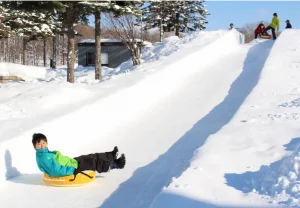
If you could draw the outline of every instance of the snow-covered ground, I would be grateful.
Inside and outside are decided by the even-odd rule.
[[[210,113],[196,123],[186,135],[195,135],[195,140],[206,140],[205,144],[194,153],[193,158],[184,172],[173,178],[171,183],[158,195],[153,203],[152,207],[203,207],[251,207],[255,205],[263,207],[286,205],[290,207],[300,207],[300,160],[299,149],[300,145],[299,130],[300,112],[297,104],[300,97],[300,86],[298,80],[300,76],[299,67],[300,43],[299,30],[290,30],[283,33],[275,43],[271,51],[270,50],[273,44],[272,40],[257,44],[253,41],[247,55],[242,72],[232,84],[225,99],[214,107]],[[267,204],[259,199],[264,199],[271,204]],[[201,128],[203,122],[207,128]]]
[[[63,66],[53,70],[37,67],[27,68],[19,65],[0,63],[0,75],[9,74],[25,77],[26,82],[13,82],[6,84],[0,84],[0,153],[3,157],[0,161],[0,207],[52,207],[222,207],[300,207],[300,154],[299,124],[300,118],[300,86],[297,81],[300,77],[300,30],[289,30],[282,33],[277,40],[255,40],[249,44],[240,45],[240,35],[235,31],[220,31],[193,33],[181,39],[171,37],[143,52],[143,64],[134,69],[129,61],[114,69],[104,68],[103,72],[104,82],[95,81],[93,69],[78,66],[76,70],[76,84],[66,83],[66,70]],[[35,163],[35,152],[31,143],[31,135],[37,132],[45,133],[48,138],[50,149],[60,150],[64,155],[73,156],[94,152],[110,151],[116,144],[127,157],[127,164],[124,170],[115,170],[101,174],[93,183],[74,188],[61,188],[46,186],[42,181],[42,176]]]

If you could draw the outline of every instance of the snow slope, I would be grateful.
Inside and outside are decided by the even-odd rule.
[[[8,140],[17,136],[26,129],[30,129],[42,122],[55,119],[65,113],[75,111],[82,107],[90,104],[118,92],[135,85],[136,83],[141,82],[150,75],[161,71],[162,65],[172,70],[174,60],[182,60],[185,56],[186,52],[182,51],[171,58],[165,58],[170,55],[179,51],[183,48],[191,54],[198,52],[199,48],[205,48],[209,45],[210,53],[213,53],[212,47],[218,47],[216,40],[221,36],[228,36],[227,31],[219,31],[210,33],[204,32],[192,34],[180,40],[174,37],[169,38],[144,52],[143,65],[136,70],[132,71],[133,67],[129,62],[125,63],[114,69],[104,68],[103,73],[104,80],[110,80],[110,82],[105,82],[98,86],[96,81],[90,78],[94,76],[94,71],[90,68],[77,67],[75,75],[77,80],[77,84],[70,84],[66,82],[66,69],[62,67],[57,70],[46,70],[40,67],[41,71],[33,75],[26,68],[20,71],[14,64],[2,64],[0,74],[7,74],[6,70],[12,75],[24,75],[31,79],[24,84],[20,83],[13,83],[1,85],[0,91],[1,95],[0,100],[0,109],[3,113],[1,114],[0,123],[1,126],[0,133],[4,137],[0,137],[0,141]],[[212,63],[214,59],[207,59],[202,64],[203,66],[208,63]],[[180,79],[185,72],[181,70],[178,75]],[[221,50],[218,55],[222,56],[227,51]],[[234,46],[230,40],[228,44],[233,50]],[[190,44],[186,44],[195,39],[200,40]],[[235,37],[238,33],[231,33],[230,36]],[[192,59],[191,65],[199,60]],[[154,81],[158,83],[155,76],[150,82]],[[176,83],[176,77],[170,80]],[[160,81],[165,83],[163,76]],[[183,61],[182,69],[186,67]],[[38,80],[33,78],[39,76]],[[85,79],[87,82],[80,82]],[[202,56],[206,52],[202,51]],[[89,85],[92,83],[97,85]]]
[[[299,149],[300,145],[299,130],[300,112],[298,108],[300,86],[298,81],[300,77],[299,67],[300,45],[300,30],[287,30],[282,33],[275,43],[271,51],[272,42],[271,40],[255,46],[255,41],[251,43],[253,47],[249,50],[242,73],[232,84],[228,94],[222,102],[215,106],[209,114],[197,123],[186,135],[194,135],[196,140],[202,140],[207,139],[204,145],[196,151],[188,167],[180,176],[174,177],[172,183],[157,196],[151,207],[202,207],[255,207],[254,205],[265,207],[275,206],[300,207],[300,160]],[[202,122],[210,124],[208,129],[201,129]],[[265,199],[269,204],[261,202],[261,198]]]
[[[297,61],[299,49],[293,45],[299,42],[299,30],[284,31],[275,43],[271,40],[256,40],[250,44],[240,45],[240,35],[234,30],[194,33],[182,39],[170,38],[144,52],[143,64],[134,70],[128,61],[117,69],[110,69],[108,81],[97,83],[90,79],[91,72],[87,69],[80,69],[85,80],[72,85],[61,80],[63,73],[52,73],[52,78],[47,80],[35,80],[24,83],[12,83],[1,85],[0,93],[5,98],[0,98],[1,105],[10,109],[9,115],[23,111],[22,117],[6,116],[0,123],[0,154],[5,157],[0,162],[0,207],[39,207],[41,203],[47,207],[270,207],[269,200],[275,205],[291,203],[297,204],[297,159],[298,155],[297,138],[286,148],[291,153],[287,156],[283,145],[297,137],[297,101],[299,94],[297,82],[292,80],[298,80]],[[41,179],[42,175],[35,165],[35,153],[30,142],[31,136],[35,131],[47,134],[50,149],[57,149],[68,156],[111,150],[115,144],[127,157],[127,164],[125,170],[114,170],[99,175],[96,181],[83,187],[69,188],[59,188],[46,186]],[[272,183],[266,183],[264,176],[274,172],[275,178],[294,183],[285,189],[273,183],[277,191],[287,190],[287,194],[274,195]],[[277,165],[271,165],[277,161],[285,169],[280,171]],[[262,187],[269,187],[268,192],[264,193]],[[259,168],[269,164],[269,168]],[[290,201],[284,202],[283,197]]]
[[[73,111],[73,106],[69,106],[71,111],[67,114],[61,114],[55,117],[40,110],[42,106],[33,104],[36,108],[36,114],[31,118],[29,114],[23,122],[27,124],[21,132],[18,128],[24,125],[18,126],[19,119],[9,119],[10,123],[6,122],[2,131],[3,139],[0,149],[1,154],[5,155],[5,160],[1,160],[0,166],[1,174],[1,181],[8,179],[2,187],[18,194],[22,192],[22,186],[29,192],[37,189],[34,184],[41,184],[41,174],[36,166],[34,158],[34,151],[30,142],[31,135],[35,132],[43,132],[48,136],[50,148],[60,149],[64,154],[72,156],[97,151],[107,151],[117,144],[122,152],[125,152],[128,158],[128,164],[126,169],[121,171],[113,171],[108,174],[104,174],[105,180],[100,180],[90,185],[90,193],[94,193],[96,186],[107,186],[93,194],[89,194],[90,200],[88,206],[100,205],[114,191],[118,188],[118,184],[128,179],[136,168],[145,166],[161,154],[184,133],[185,129],[190,125],[188,119],[185,127],[180,129],[176,132],[170,134],[173,125],[182,126],[181,120],[173,119],[175,123],[166,128],[162,128],[163,112],[167,113],[164,117],[164,122],[169,122],[168,115],[177,115],[166,109],[170,107],[162,104],[175,99],[181,100],[185,93],[184,87],[195,74],[202,78],[202,73],[208,73],[212,77],[214,73],[209,66],[219,67],[213,63],[216,59],[221,58],[227,53],[238,51],[238,45],[237,34],[233,31],[219,31],[214,33],[202,33],[198,35],[192,35],[183,40],[181,45],[173,41],[162,49],[155,47],[155,54],[172,54],[165,58],[157,57],[137,70],[131,72],[131,76],[126,76],[103,83],[99,86],[95,85],[90,90],[100,96],[100,91],[107,89],[106,95],[93,98],[80,108]],[[25,201],[11,201],[11,195],[5,195],[0,206],[34,206],[34,201],[29,198]],[[59,189],[40,186],[39,190],[40,198],[59,193],[61,195],[67,194],[66,189]],[[45,95],[51,95],[55,96],[59,93],[58,88],[54,88],[54,92],[50,91],[52,82],[55,87],[59,82],[52,81],[50,82],[38,82],[46,91]],[[51,202],[60,204],[60,207],[70,207],[73,201],[68,198],[64,198],[58,202]],[[149,155],[145,154],[145,149],[136,147],[143,146],[151,148],[161,141],[161,147],[154,151],[148,151]],[[48,101],[53,100],[56,110],[61,110],[59,99],[66,100],[65,96],[59,96]],[[76,204],[80,208],[81,199],[77,197],[84,188],[74,189]],[[182,109],[185,103],[178,102],[177,109]],[[161,127],[162,132],[153,133],[153,129]],[[204,59],[199,62],[199,57],[215,57],[210,59]],[[231,64],[229,55],[223,62]],[[225,85],[229,85],[233,75],[229,77]],[[203,81],[209,81],[210,86],[214,84],[206,77]],[[179,97],[177,92],[180,88],[183,95]],[[205,93],[205,89],[197,87],[200,92]],[[139,129],[146,128],[141,131],[136,131],[137,124]],[[31,90],[43,89],[40,86]],[[28,101],[25,107],[32,104]],[[168,138],[162,143],[162,138]],[[233,70],[234,75],[239,72]],[[17,175],[21,176],[14,178],[10,178]],[[24,102],[14,97],[17,101]],[[219,68],[222,73],[226,72]],[[144,154],[143,158],[138,156]],[[199,84],[196,78],[195,83]],[[226,50],[221,49],[226,46]],[[12,88],[17,86],[12,84]],[[33,181],[37,181],[29,186]],[[54,204],[49,203],[49,207]],[[75,84],[74,88],[79,87]],[[72,148],[68,147],[70,143]]]

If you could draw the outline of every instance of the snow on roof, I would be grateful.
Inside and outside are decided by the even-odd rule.
[[[117,39],[101,39],[101,42],[110,42],[108,43],[115,42],[123,42],[121,40]],[[78,43],[95,43],[95,39],[83,39]],[[143,41],[139,39],[135,39],[137,40],[136,41],[141,42]]]

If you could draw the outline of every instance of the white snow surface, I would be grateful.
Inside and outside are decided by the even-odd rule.
[[[66,83],[66,66],[61,66],[54,70],[41,67],[24,66],[16,64],[0,63],[0,75],[15,75],[23,77],[26,82],[10,82],[6,84],[0,84],[0,152],[1,157],[0,162],[0,207],[124,207],[128,208],[187,207],[215,207],[219,208],[256,207],[300,207],[300,133],[299,129],[300,75],[300,30],[292,29],[282,32],[276,41],[257,39],[248,44],[240,44],[240,36],[236,30],[201,32],[191,33],[183,38],[171,37],[144,50],[142,64],[134,68],[130,60],[114,69],[103,67],[103,82],[94,80],[94,68],[77,66],[75,72],[76,84]],[[37,132],[43,133],[48,137],[50,150],[59,150],[65,155],[72,157],[95,152],[111,151],[116,144],[121,153],[125,153],[127,160],[125,169],[100,173],[94,182],[80,187],[53,187],[43,184],[42,173],[38,170],[35,160],[35,151],[31,143],[31,135]]]

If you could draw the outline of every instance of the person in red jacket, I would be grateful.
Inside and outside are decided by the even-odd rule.
[[[257,27],[255,31],[255,40],[258,36],[259,34],[259,36],[264,35],[268,35],[266,32],[262,32],[265,30],[265,26],[263,22],[261,22]]]

